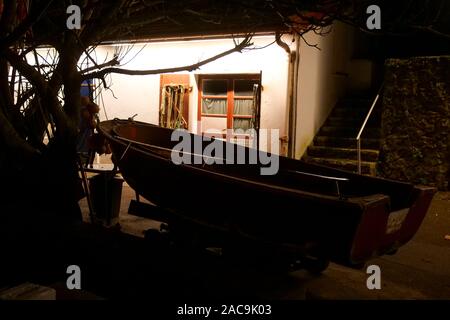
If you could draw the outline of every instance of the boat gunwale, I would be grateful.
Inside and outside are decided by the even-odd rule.
[[[389,196],[381,193],[376,193],[364,196],[350,197],[340,198],[338,195],[334,196],[281,186],[253,180],[238,177],[233,175],[229,175],[211,170],[209,170],[193,165],[179,164],[175,164],[168,158],[144,148],[134,145],[131,141],[127,143],[118,138],[118,134],[113,130],[117,126],[129,124],[149,125],[145,123],[135,122],[128,122],[125,120],[118,120],[123,123],[117,124],[117,120],[110,120],[103,123],[103,126],[107,123],[114,123],[108,131],[107,133],[100,123],[100,130],[105,136],[128,149],[132,149],[138,152],[143,153],[151,157],[156,158],[161,161],[167,162],[175,166],[184,168],[196,172],[200,172],[204,175],[213,176],[217,179],[219,178],[225,178],[231,182],[235,181],[257,187],[270,190],[275,190],[279,192],[289,193],[293,196],[301,196],[309,198],[313,200],[317,200],[317,198],[331,202],[338,202],[352,206],[356,205],[363,210],[372,204],[382,201],[389,201]],[[115,136],[109,132],[112,131],[117,134],[117,136]],[[158,129],[162,129],[171,130],[166,128],[158,127]]]

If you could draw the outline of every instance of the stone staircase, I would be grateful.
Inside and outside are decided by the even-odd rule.
[[[352,98],[344,98],[339,101],[309,147],[302,159],[308,162],[333,167],[349,171],[356,172],[358,168],[356,136],[371,106],[372,99],[354,97]],[[376,165],[379,153],[380,141],[381,114],[379,106],[376,106],[367,124],[361,139],[361,158],[362,162],[361,169],[363,174],[376,175]]]

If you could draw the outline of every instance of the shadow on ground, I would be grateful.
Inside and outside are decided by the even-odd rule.
[[[265,268],[271,261],[261,260],[250,263],[224,257],[205,251],[180,249],[165,242],[143,239],[144,231],[159,226],[156,222],[128,215],[127,210],[130,201],[134,196],[133,191],[125,184],[123,192],[120,220],[120,228],[107,229],[87,223],[55,227],[51,221],[45,222],[38,218],[22,223],[20,230],[2,240],[6,259],[0,268],[0,286],[10,286],[25,282],[32,282],[56,288],[58,299],[91,299],[95,298],[118,299],[126,298],[141,299],[221,299],[228,298],[297,299],[450,299],[450,242],[443,237],[450,232],[450,193],[438,193],[422,226],[415,238],[395,255],[374,259],[369,263],[380,265],[382,274],[382,290],[368,290],[366,285],[367,275],[364,270],[355,270],[332,264],[321,276],[314,276],[303,270],[287,273]],[[66,268],[70,265],[79,265],[82,271],[82,292],[69,292],[65,290]],[[85,220],[89,220],[86,202],[82,199],[81,205]],[[3,236],[8,227],[3,223]]]

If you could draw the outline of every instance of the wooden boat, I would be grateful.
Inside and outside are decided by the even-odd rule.
[[[235,235],[243,239],[252,239],[258,243],[272,244],[281,249],[331,260],[343,264],[353,266],[360,265],[375,256],[393,252],[412,238],[423,221],[435,192],[435,188],[415,186],[411,184],[355,174],[284,157],[279,157],[279,172],[275,175],[260,176],[260,164],[225,164],[174,164],[171,160],[171,150],[179,142],[171,140],[172,130],[145,123],[117,119],[100,123],[99,130],[110,143],[115,160],[126,182],[141,195],[159,207],[173,213],[178,221],[185,221],[185,225],[200,226],[210,231],[212,235],[222,234]],[[225,147],[232,147],[248,153],[251,149],[221,141]],[[197,135],[190,135],[194,139],[202,139]],[[209,143],[203,141],[203,148]],[[191,157],[199,157],[194,152]]]

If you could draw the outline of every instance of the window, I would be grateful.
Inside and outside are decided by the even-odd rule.
[[[225,136],[227,131],[231,129],[233,133],[237,130],[241,130],[244,132],[255,127],[255,121],[259,112],[258,100],[256,96],[259,92],[260,81],[261,77],[260,74],[245,74],[237,75],[203,75],[199,76],[199,104],[198,119],[202,124],[202,132],[213,129],[222,131]]]

